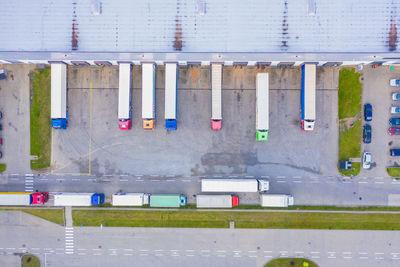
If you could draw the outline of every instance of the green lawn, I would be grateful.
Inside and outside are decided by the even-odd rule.
[[[355,117],[361,110],[361,103],[362,85],[359,79],[360,79],[361,73],[357,73],[354,69],[346,68],[342,68],[339,73],[339,119]]]
[[[21,267],[40,267],[40,263],[39,259],[35,256],[31,254],[25,254],[21,259]]]
[[[362,85],[360,81],[361,73],[357,73],[354,69],[344,68],[339,72],[339,90],[338,94],[339,116],[339,161],[346,161],[350,158],[361,158],[361,146],[362,130],[361,119],[356,120],[352,126],[351,123],[346,123],[344,119],[351,119],[361,112],[361,107]],[[350,170],[339,170],[344,176],[358,175],[360,171],[360,163],[353,163],[353,168]]]
[[[304,266],[313,267],[317,267],[319,266],[315,263],[307,259],[301,258],[277,258],[279,259],[274,259],[267,263],[264,267],[306,267]]]
[[[387,172],[390,176],[398,178],[400,177],[400,167],[389,167],[388,169],[387,167]]]
[[[60,225],[64,226],[64,211],[61,207],[60,209],[17,209],[15,210],[19,210],[41,218],[55,223]]]
[[[31,161],[31,169],[41,169],[50,167],[51,139],[51,122],[50,118],[51,98],[51,71],[49,67],[44,69],[38,70],[32,73],[33,77],[32,84],[32,97],[30,111],[30,123],[31,145],[31,155],[35,155],[39,158]]]
[[[0,164],[0,173],[5,171],[6,169],[6,164]]]
[[[210,228],[229,228],[229,221],[235,221],[235,228],[260,228],[283,229],[358,229],[381,230],[400,230],[400,214],[368,214],[334,213],[320,213],[302,212],[294,213],[272,212],[225,212],[215,211],[211,212],[207,211],[141,211],[119,210],[73,210],[73,218],[75,227],[81,225],[86,226],[112,226],[135,227],[188,227],[199,228],[203,227]]]
[[[346,161],[350,158],[361,158],[361,140],[362,136],[361,123],[361,119],[358,119],[351,128],[339,132],[339,161]],[[343,174],[347,176],[353,175],[356,176],[360,171],[360,163],[352,162],[352,170],[338,170]]]

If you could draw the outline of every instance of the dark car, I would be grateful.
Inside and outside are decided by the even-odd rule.
[[[372,130],[370,125],[369,124],[365,124],[367,125],[364,125],[363,132],[363,142],[366,143],[371,143],[372,135]]]
[[[390,155],[393,156],[400,156],[400,149],[391,149],[390,151]]]
[[[388,129],[388,133],[391,135],[400,135],[400,128],[391,127]]]
[[[389,121],[389,123],[391,126],[400,125],[400,118],[391,118]]]
[[[372,119],[372,105],[370,104],[365,104],[364,107],[364,117],[365,121],[371,121]]]
[[[2,69],[0,69],[0,80],[5,79],[7,78],[7,74],[6,70]]]

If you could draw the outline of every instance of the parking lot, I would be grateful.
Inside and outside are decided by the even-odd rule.
[[[391,70],[388,66],[373,68],[369,66],[366,66],[363,71],[363,104],[370,103],[373,108],[373,114],[372,121],[368,122],[372,128],[372,139],[370,144],[362,143],[362,154],[366,151],[371,152],[372,158],[371,169],[362,169],[359,176],[372,177],[380,176],[384,177],[387,176],[386,168],[390,166],[400,166],[400,159],[390,156],[389,150],[395,148],[400,148],[400,136],[390,136],[388,133],[389,123],[389,119],[393,117],[400,117],[400,114],[390,114],[390,108],[393,106],[400,106],[400,101],[392,101],[392,93],[396,92],[400,92],[400,89],[389,85],[389,79],[399,78],[395,71]],[[363,119],[363,125],[365,125],[365,121]]]
[[[328,175],[336,175],[338,130],[337,125],[337,88],[338,68],[317,68],[317,118],[314,132],[301,132],[300,127],[300,95],[301,73],[299,67],[287,68],[268,68],[262,69],[254,67],[226,66],[223,72],[223,122],[222,131],[215,132],[210,129],[211,105],[210,71],[208,66],[180,66],[178,76],[177,111],[178,131],[167,132],[164,127],[164,67],[157,65],[156,82],[156,128],[152,131],[142,130],[141,107],[141,66],[133,66],[133,125],[131,131],[121,131],[118,127],[117,109],[118,101],[118,66],[93,67],[68,66],[68,100],[69,124],[67,130],[54,130],[52,145],[52,168],[54,173],[128,174],[184,176],[201,175],[226,175],[230,174],[247,175],[311,175],[315,174]],[[270,129],[269,140],[265,142],[255,142],[255,90],[256,72],[270,72]]]
[[[2,68],[6,69],[9,78],[5,80],[0,80],[0,107],[3,117],[0,121],[3,129],[0,132],[0,136],[3,140],[0,150],[4,156],[0,159],[0,163],[5,163],[7,166],[5,173],[30,173],[30,116],[29,104],[30,98],[30,82],[29,73],[35,69],[37,65],[29,64],[5,64]]]

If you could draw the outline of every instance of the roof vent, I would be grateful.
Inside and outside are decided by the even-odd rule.
[[[198,15],[203,16],[205,15],[206,11],[206,4],[205,0],[198,0],[197,3],[196,8]]]
[[[316,0],[308,0],[308,15],[310,16],[314,16],[316,13]]]
[[[101,1],[97,0],[92,0],[91,7],[92,14],[96,16],[102,14],[102,5]]]

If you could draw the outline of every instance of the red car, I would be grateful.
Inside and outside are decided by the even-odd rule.
[[[400,128],[390,127],[388,131],[389,134],[392,135],[400,135]]]

